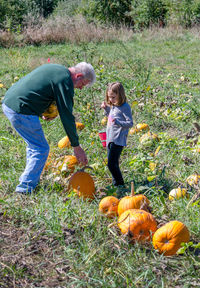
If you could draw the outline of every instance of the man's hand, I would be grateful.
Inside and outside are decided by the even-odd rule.
[[[79,146],[75,146],[77,147],[74,147],[74,154],[76,157],[79,163],[83,165],[84,166],[88,164],[88,160],[84,150]]]

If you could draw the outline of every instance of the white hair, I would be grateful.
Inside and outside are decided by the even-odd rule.
[[[95,82],[96,81],[96,77],[94,69],[92,65],[88,63],[84,62],[82,62],[78,63],[78,64],[74,66],[76,74],[77,73],[82,73],[85,79],[89,80],[89,83],[85,86],[89,87],[92,86]]]

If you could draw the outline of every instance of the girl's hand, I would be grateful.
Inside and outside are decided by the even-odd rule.
[[[101,105],[101,108],[105,109],[106,107],[107,106],[105,101],[103,101]]]

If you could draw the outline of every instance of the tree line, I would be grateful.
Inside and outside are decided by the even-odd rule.
[[[0,29],[3,30],[8,29],[16,30],[26,25],[31,17],[38,20],[39,17],[46,18],[53,14],[58,15],[58,14],[65,15],[70,17],[78,14],[82,14],[86,18],[88,22],[100,23],[102,24],[119,26],[124,25],[129,27],[132,29],[141,29],[150,27],[152,25],[158,25],[162,27],[172,24],[177,24],[186,27],[191,27],[200,23],[200,0],[0,0]]]

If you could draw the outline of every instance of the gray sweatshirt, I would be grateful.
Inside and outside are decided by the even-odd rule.
[[[131,108],[129,104],[125,103],[120,106],[114,106],[114,105],[110,107],[106,105],[105,112],[107,117],[108,115],[108,120],[107,124],[106,133],[107,134],[106,145],[108,146],[110,142],[114,142],[116,145],[125,146],[127,145],[127,141],[128,131],[133,125],[133,122]],[[113,119],[115,119],[115,123],[110,122]]]

